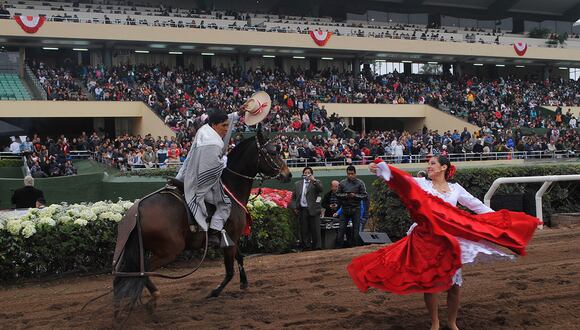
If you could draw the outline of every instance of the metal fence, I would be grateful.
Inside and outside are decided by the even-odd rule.
[[[463,153],[449,154],[448,158],[453,162],[512,160],[567,159],[580,157],[580,150],[570,150],[568,151],[542,151],[520,152],[501,152],[479,153]],[[319,160],[315,159],[296,158],[286,159],[286,162],[289,167],[325,167],[355,165],[366,165],[373,161],[375,157],[368,156],[361,159]],[[138,171],[143,169],[170,168],[179,169],[183,163],[177,162],[166,162],[135,165],[131,164],[125,159],[121,157],[116,159],[104,158],[99,154],[95,152],[93,159],[110,166],[114,166],[119,168],[124,171]],[[378,156],[389,164],[408,163],[426,163],[431,156],[429,155],[405,155],[401,156],[389,155]]]

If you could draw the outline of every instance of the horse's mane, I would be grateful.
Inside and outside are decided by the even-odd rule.
[[[244,140],[234,147],[230,152],[228,156],[228,158],[236,159],[243,156],[243,155],[248,148],[251,144],[251,143],[255,143],[256,136],[252,136]]]

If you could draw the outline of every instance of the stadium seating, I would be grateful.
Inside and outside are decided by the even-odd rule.
[[[25,86],[16,73],[0,73],[0,100],[30,100],[32,99],[29,92]]]

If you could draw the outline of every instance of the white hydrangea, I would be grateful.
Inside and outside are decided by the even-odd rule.
[[[22,222],[18,219],[10,219],[12,220],[8,220],[6,224],[6,230],[11,233],[10,234],[14,235],[18,235],[19,234],[21,229],[22,229]]]
[[[110,218],[110,220],[114,221],[115,222],[119,222],[123,219],[123,215],[119,213],[113,213]]]
[[[78,219],[76,219],[73,223],[80,226],[86,226],[88,223],[88,221],[84,219],[80,218]]]
[[[5,226],[4,228],[5,224],[4,226],[4,221],[0,221],[0,230],[4,230]]]
[[[97,206],[92,205],[94,206],[91,209],[91,210],[94,214],[98,215],[109,210],[109,207],[105,205]]]
[[[39,219],[38,223],[41,224],[47,224],[51,226],[55,226],[56,225],[56,221],[53,219],[49,217],[43,217]]]
[[[93,221],[97,220],[97,216],[93,211],[89,209],[84,209],[86,210],[81,211],[79,215],[79,217],[88,221]]]
[[[31,222],[25,226],[23,226],[22,233],[22,234],[25,238],[29,238],[36,233],[36,230],[34,224]]]
[[[125,211],[129,209],[133,206],[134,203],[129,201],[124,201],[123,200],[122,205]]]
[[[54,208],[49,207],[41,209],[40,209],[39,213],[39,217],[41,218],[46,217],[51,217],[56,211],[56,209]]]
[[[117,213],[123,213],[125,210],[123,206],[121,205],[116,204],[112,204],[110,207],[110,211]]]
[[[67,215],[63,215],[59,217],[58,220],[61,223],[67,223],[72,221],[73,219],[73,218]]]
[[[260,199],[256,199],[258,200],[255,200],[253,204],[254,204],[254,207],[259,208],[263,207],[264,205],[264,204]]]

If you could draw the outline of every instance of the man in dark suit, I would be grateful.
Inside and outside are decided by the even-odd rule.
[[[13,208],[35,208],[37,200],[44,199],[44,195],[42,191],[34,188],[34,180],[31,175],[24,178],[24,183],[25,187],[15,190],[13,194],[11,199]]]
[[[320,217],[321,209],[321,199],[320,195],[323,190],[322,183],[313,176],[313,169],[306,166],[303,170],[302,180],[295,183],[295,188],[292,197],[292,202],[291,206],[294,210],[298,218],[298,225],[300,237],[300,241],[303,248],[321,249],[321,243]]]

